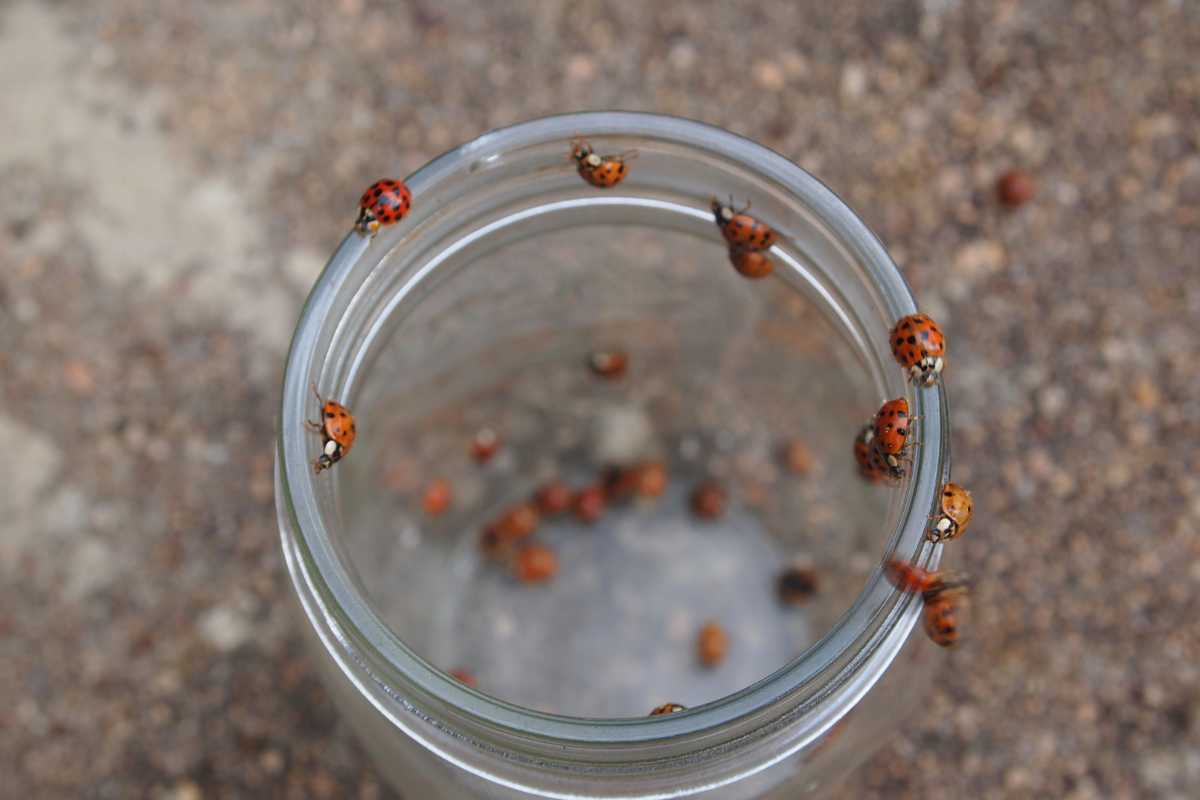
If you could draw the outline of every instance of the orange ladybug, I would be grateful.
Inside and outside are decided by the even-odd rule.
[[[731,263],[739,274],[750,279],[758,279],[770,275],[774,268],[774,264],[766,254],[757,251],[731,247],[729,257]]]
[[[355,225],[356,230],[361,234],[374,237],[380,227],[397,223],[407,214],[411,206],[411,193],[403,181],[388,178],[375,181],[364,193],[359,202],[360,213]]]
[[[336,402],[323,400],[319,394],[314,383],[311,388],[318,401],[321,411],[321,420],[317,422],[306,421],[307,426],[314,432],[320,433],[322,437],[322,453],[313,463],[315,474],[331,467],[345,456],[353,446],[356,436],[356,428],[354,418],[345,407]]]
[[[458,668],[448,670],[448,674],[460,682],[471,688],[477,688],[478,684],[476,679],[473,674],[466,670]]]
[[[590,184],[599,188],[611,188],[623,180],[629,172],[628,162],[637,157],[637,150],[630,151],[617,155],[598,155],[586,140],[577,139],[572,142],[572,157],[576,162],[579,175]]]
[[[923,627],[926,634],[935,644],[944,647],[954,646],[958,642],[961,619],[968,605],[968,593],[965,586],[947,586],[926,594],[923,616]]]
[[[959,638],[959,621],[967,606],[969,581],[961,576],[948,576],[944,573],[926,570],[904,561],[892,560],[885,565],[884,572],[889,581],[900,590],[909,593],[921,593],[924,604],[923,615],[923,628],[930,639],[940,646],[947,647],[955,645]]]
[[[879,483],[888,478],[889,472],[885,461],[874,449],[874,426],[871,422],[862,427],[854,442],[853,450],[860,474],[864,479],[872,483]]]
[[[558,560],[554,551],[544,545],[530,544],[521,548],[514,561],[512,567],[515,576],[521,583],[538,583],[550,580],[558,572]]]
[[[725,205],[714,197],[711,202],[711,207],[717,226],[732,249],[753,252],[768,250],[775,242],[778,236],[769,226],[744,213],[749,208],[749,204],[741,210],[736,210],[730,205]]]
[[[931,589],[940,584],[942,577],[942,573],[927,570],[910,563],[896,559],[892,559],[885,564],[884,573],[891,584],[901,591],[908,593],[922,593]]]
[[[597,375],[614,381],[624,376],[627,370],[629,359],[628,355],[623,351],[618,350],[594,351],[589,355],[588,364],[592,371]]]
[[[944,335],[937,324],[926,314],[915,314],[901,318],[893,328],[890,334],[891,349],[897,362],[908,371],[911,381],[916,385],[928,386],[937,382],[944,367],[946,347]]]
[[[660,716],[685,711],[686,707],[677,703],[669,702],[661,705],[655,708],[650,712],[649,716]]]
[[[873,449],[885,463],[889,478],[898,479],[904,476],[903,462],[912,446],[909,442],[909,433],[913,419],[909,414],[909,407],[906,399],[902,397],[885,402],[876,415],[874,422],[874,432]]]
[[[942,489],[940,504],[940,514],[936,515],[933,525],[927,530],[926,538],[933,543],[952,540],[964,533],[971,519],[973,511],[973,502],[970,492],[955,483],[946,483]]]

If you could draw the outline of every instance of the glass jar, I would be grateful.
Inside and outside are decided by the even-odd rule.
[[[789,798],[819,793],[896,730],[921,694],[935,649],[913,632],[920,601],[892,590],[878,568],[890,556],[935,566],[940,552],[922,537],[948,468],[946,403],[942,387],[910,388],[888,350],[887,332],[897,318],[917,310],[906,285],[877,239],[832,192],[788,160],[741,137],[695,122],[649,114],[591,113],[547,118],[492,132],[445,154],[407,179],[415,200],[409,217],[369,239],[351,232],[334,255],[303,308],[286,364],[276,466],[277,507],[283,547],[313,651],[338,704],[385,776],[407,796],[424,798],[617,797]],[[672,481],[660,501],[617,509],[590,528],[568,519],[544,522],[539,534],[558,549],[561,573],[549,586],[524,586],[479,553],[477,531],[551,476],[586,482],[603,465],[649,458],[667,465]],[[919,421],[911,473],[898,487],[870,486],[856,476],[850,442],[883,399],[906,394]],[[712,196],[754,201],[752,213],[778,230],[773,276],[752,282],[733,272],[710,208]],[[355,411],[359,439],[345,460],[321,475],[311,469],[320,444],[303,423],[316,414],[312,385]],[[580,180],[569,143],[582,134],[602,153],[630,153],[630,176],[614,188],[598,189]],[[802,553],[820,580],[819,599],[797,610],[776,603],[772,585],[782,564]],[[730,633],[727,662],[712,670],[695,664],[691,635],[706,617],[718,618]],[[721,481],[730,505],[720,521],[689,519],[688,492],[704,479]],[[588,354],[605,348],[629,353],[628,375],[608,381],[586,369]],[[785,474],[776,447],[797,434],[816,462],[805,476]],[[455,499],[446,515],[421,512],[421,489],[435,476],[448,478]],[[470,433],[488,426],[505,444],[487,465],[469,458]],[[688,710],[663,716],[642,716],[664,701],[684,703]],[[478,690],[448,674],[451,667],[468,668],[482,681]]]

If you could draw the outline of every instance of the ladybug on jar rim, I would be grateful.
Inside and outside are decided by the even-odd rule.
[[[715,221],[723,236],[732,249],[753,252],[767,250],[777,241],[777,235],[771,227],[744,212],[750,208],[750,204],[739,210],[734,209],[731,198],[729,206],[714,197],[710,202]]]
[[[943,486],[940,498],[940,513],[935,515],[933,525],[926,531],[926,538],[933,543],[953,540],[964,533],[971,519],[973,511],[973,500],[969,491],[954,483],[947,483]]]
[[[764,253],[753,250],[731,247],[729,254],[730,262],[739,274],[749,279],[758,279],[769,276],[773,272],[774,264],[770,258]]]
[[[685,711],[686,707],[680,704],[671,702],[668,702],[656,707],[650,712],[649,716],[661,716]]]
[[[318,474],[341,460],[351,449],[356,438],[356,428],[354,418],[346,408],[335,401],[321,399],[314,382],[311,387],[320,407],[320,421],[306,421],[307,428],[322,435],[322,454],[313,462],[314,472]]]
[[[889,477],[889,471],[885,461],[874,449],[874,423],[867,423],[860,430],[854,441],[853,450],[855,459],[861,476],[866,480],[872,483],[881,483]]]
[[[946,347],[944,334],[932,318],[924,314],[913,314],[900,319],[890,332],[890,343],[893,354],[898,363],[907,370],[910,380],[916,385],[930,386],[937,382],[944,367]]]
[[[359,203],[360,212],[355,227],[359,233],[373,237],[381,227],[398,223],[410,210],[412,197],[410,191],[402,181],[390,178],[375,181],[363,194]]]
[[[962,576],[926,570],[911,563],[893,559],[884,566],[884,574],[897,589],[907,593],[920,593],[924,604],[923,615],[923,627],[930,639],[940,646],[949,647],[957,643],[959,636],[960,621],[967,604],[970,581]]]
[[[874,423],[873,449],[885,462],[889,478],[896,479],[902,478],[904,474],[903,464],[913,446],[909,441],[910,428],[915,419],[910,416],[907,400],[902,397],[885,402],[876,415]]]
[[[965,585],[948,586],[926,594],[923,615],[923,628],[927,636],[936,644],[942,647],[952,647],[959,641],[962,618],[968,606],[968,592]]]
[[[602,156],[596,153],[590,144],[585,139],[577,139],[572,142],[572,157],[576,162],[579,175],[590,184],[599,188],[610,188],[621,182],[629,172],[628,162],[637,157],[637,150],[632,150],[619,154]]]

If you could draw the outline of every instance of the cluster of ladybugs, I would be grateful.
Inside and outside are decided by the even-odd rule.
[[[895,482],[904,476],[911,459],[910,427],[917,420],[910,415],[907,399],[900,397],[884,403],[871,421],[865,424],[854,441],[853,451],[861,475],[871,483]],[[929,572],[909,563],[893,560],[885,566],[885,575],[901,591],[921,594],[924,602],[923,626],[926,633],[935,643],[947,647],[955,644],[959,637],[958,621],[967,602],[968,581],[960,576],[951,577],[939,572]],[[936,323],[924,313],[902,317],[890,332],[890,344],[894,356],[915,386],[931,386],[939,380],[945,363],[946,339]],[[926,540],[936,543],[951,541],[964,533],[972,517],[973,501],[969,492],[957,484],[948,482],[940,489],[939,508],[926,531]]]
[[[910,427],[916,420],[910,414],[907,400],[902,397],[887,401],[857,435],[852,449],[862,477],[873,483],[894,483],[903,478],[911,461]],[[894,560],[885,567],[885,575],[901,591],[921,594],[925,603],[924,628],[931,639],[941,646],[952,646],[958,639],[957,618],[966,601],[967,581]],[[538,515],[568,510],[569,505],[585,521],[600,509],[612,484],[586,489],[573,497],[564,485],[545,486],[530,502],[512,508],[484,530],[484,548],[495,553],[530,534],[537,525]],[[767,253],[779,237],[771,227],[746,213],[750,205],[737,209],[714,198],[710,203],[714,219],[728,247],[728,259],[737,272],[750,280],[768,276],[775,268]],[[899,319],[889,335],[892,352],[915,386],[931,386],[939,380],[945,364],[945,336],[928,315],[916,314]],[[402,181],[388,178],[374,183],[361,195],[355,229],[364,236],[374,236],[381,227],[398,223],[411,209],[411,192]],[[307,425],[322,436],[322,452],[313,465],[317,474],[333,466],[349,452],[357,436],[353,416],[339,403],[321,398],[314,384],[322,419]],[[637,151],[606,155],[597,154],[585,139],[572,141],[570,154],[582,179],[598,188],[612,188],[625,178]],[[939,511],[926,532],[930,542],[950,541],[962,535],[970,521],[973,505],[969,491],[949,482],[942,489]],[[544,580],[558,570],[554,552],[534,544],[520,548],[513,570],[524,581]],[[651,497],[661,493],[666,477],[659,463],[634,466],[624,477],[633,490]],[[810,570],[790,570],[780,577],[780,595],[790,602],[812,593]],[[626,356],[621,353],[593,353],[591,367],[601,376],[618,377],[625,372]],[[712,664],[724,650],[723,632],[705,631],[700,636],[701,661]],[[693,498],[693,509],[703,517],[707,494],[699,490]],[[654,715],[683,710],[683,706],[670,702],[652,710]]]

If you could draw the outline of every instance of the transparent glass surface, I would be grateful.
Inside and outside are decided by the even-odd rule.
[[[277,485],[284,546],[304,615],[332,687],[369,750],[398,787],[430,797],[618,796],[771,797],[818,791],[868,753],[920,692],[926,649],[914,643],[898,658],[918,609],[881,581],[877,567],[889,553],[932,563],[938,553],[920,540],[946,462],[942,389],[911,390],[887,350],[886,332],[895,318],[914,310],[910,295],[877,241],[828,190],[783,158],[732,135],[687,121],[641,114],[587,114],[541,120],[484,135],[411,176],[414,212],[372,241],[350,234],[315,288],[299,324],[285,378]],[[524,585],[478,546],[484,525],[553,477],[579,488],[596,482],[606,467],[661,460],[670,478],[663,496],[620,504],[590,525],[568,515],[542,521],[533,539],[556,550],[560,571],[548,584]],[[912,477],[897,487],[871,486],[858,478],[850,449],[856,431],[884,399],[906,394],[922,419]],[[752,282],[733,272],[708,206],[713,194],[743,202],[779,232],[773,276]],[[353,408],[360,436],[348,458],[325,475],[310,474],[319,443],[300,423],[316,413],[309,382]],[[573,134],[585,134],[601,153],[638,150],[630,176],[616,188],[599,190],[580,180],[568,155]],[[798,557],[816,570],[820,589],[800,607],[780,604],[774,583],[780,571]],[[714,669],[697,663],[695,631],[711,618],[729,633],[728,657]],[[702,480],[717,480],[728,493],[727,510],[718,520],[697,519],[688,498]],[[588,369],[589,353],[627,352],[630,367],[620,380],[605,380]],[[453,488],[451,508],[436,517],[422,510],[422,492],[437,477]],[[470,439],[484,426],[499,433],[504,445],[486,465],[470,458]],[[814,465],[802,476],[788,471],[782,451],[793,440],[805,444]],[[688,705],[688,712],[647,720],[649,709],[668,700]],[[477,692],[445,675],[447,669],[466,669],[480,681]],[[870,691],[886,672],[890,692]]]

